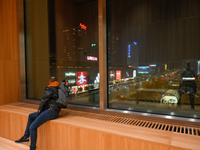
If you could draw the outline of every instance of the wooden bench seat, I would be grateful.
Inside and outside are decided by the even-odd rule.
[[[75,115],[80,112],[72,110],[65,109],[61,111],[59,118],[49,121],[40,127],[38,129],[38,136],[37,149],[40,150],[190,150],[188,149],[199,150],[200,148],[200,137],[198,136],[187,135],[183,134],[153,129],[117,123],[99,120],[81,116],[82,111],[79,115]],[[3,137],[13,141],[20,138],[23,134],[25,129],[27,120],[29,113],[35,112],[38,106],[33,104],[24,104],[24,107],[19,106],[9,104],[11,105],[4,105],[0,106],[0,137]],[[29,146],[29,143],[25,144]]]

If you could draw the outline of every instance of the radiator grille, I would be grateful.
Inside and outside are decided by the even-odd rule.
[[[72,110],[67,109],[68,115],[72,115],[82,117],[88,118],[105,121],[116,123],[119,123],[128,125],[141,127],[148,128],[170,132],[174,132],[182,134],[186,134],[196,136],[200,136],[200,128],[184,126],[168,124],[164,123],[160,123],[156,122],[148,121],[141,120],[128,118],[115,116],[92,113],[80,111]],[[39,106],[35,106],[31,104],[29,104],[31,105],[18,103],[19,104],[12,104],[12,105],[29,108],[36,108]]]
[[[128,118],[114,116],[98,114],[92,113],[68,110],[70,113],[70,115],[74,115],[77,116],[82,117],[99,120],[112,122],[117,123],[119,123],[133,126],[137,126],[141,127],[154,129],[159,130],[167,131],[170,132],[174,132],[183,134],[187,134],[196,136],[200,136],[200,128],[187,127],[187,126],[174,125],[163,123],[154,122],[141,120]]]

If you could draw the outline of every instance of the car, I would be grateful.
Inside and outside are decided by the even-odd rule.
[[[177,104],[180,99],[180,95],[177,90],[169,89],[171,90],[168,90],[162,95],[160,99],[160,103],[167,104]]]

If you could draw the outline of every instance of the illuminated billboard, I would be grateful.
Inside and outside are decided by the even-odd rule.
[[[156,64],[149,64],[150,67],[156,67]]]
[[[114,70],[111,70],[110,73],[110,81],[113,81],[115,78]]]
[[[139,66],[138,69],[138,73],[143,74],[148,74],[149,72],[149,66]]]
[[[132,57],[131,56],[131,45],[128,45],[128,58]]]
[[[167,64],[165,64],[165,71],[167,71]]]
[[[65,72],[65,77],[75,77],[76,75],[76,73],[74,72]]]
[[[87,60],[97,61],[97,57],[89,56],[87,56]]]
[[[136,70],[133,70],[133,77],[136,77]]]
[[[116,73],[116,80],[122,79],[121,78],[121,70],[117,70]]]
[[[75,79],[69,79],[68,81],[70,85],[73,84],[75,84]]]
[[[82,85],[87,84],[88,80],[87,79],[87,71],[80,71],[82,72],[77,72],[77,78],[76,82],[77,80],[76,84],[78,85]]]

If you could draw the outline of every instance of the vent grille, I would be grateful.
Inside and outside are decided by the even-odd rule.
[[[174,132],[182,134],[186,134],[196,136],[200,136],[200,128],[191,127],[185,126],[175,125],[163,123],[154,122],[141,120],[128,118],[113,116],[100,114],[85,112],[80,111],[72,110],[67,109],[66,112],[68,112],[68,115],[83,117],[88,118],[105,121],[116,123],[118,123],[135,126],[160,130],[171,132]],[[37,106],[24,104],[22,103],[13,104],[12,105],[29,108],[37,108]]]
[[[166,131],[179,133],[184,134],[192,135],[196,136],[200,136],[200,128],[196,128],[184,126],[174,125],[162,123],[147,121],[134,119],[121,117],[106,115],[92,113],[68,110],[70,113],[68,114],[72,115],[82,117],[99,120],[104,121],[112,122],[117,123],[118,123],[135,126],[149,128],[153,129]]]

